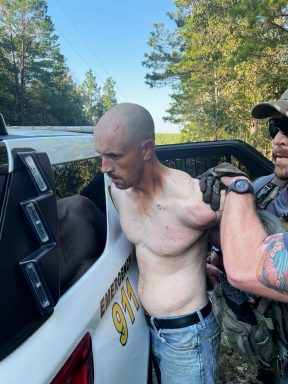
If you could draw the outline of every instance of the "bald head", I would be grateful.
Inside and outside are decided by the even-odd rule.
[[[107,135],[116,135],[119,131],[125,136],[125,140],[130,144],[139,144],[148,139],[155,139],[154,123],[151,114],[146,109],[139,105],[131,103],[121,103],[114,106],[104,114],[98,122],[95,128],[95,133],[104,130]]]

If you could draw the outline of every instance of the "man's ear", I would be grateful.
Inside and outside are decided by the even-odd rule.
[[[142,144],[142,149],[143,157],[144,161],[150,161],[154,153],[155,144],[153,139],[146,139]]]

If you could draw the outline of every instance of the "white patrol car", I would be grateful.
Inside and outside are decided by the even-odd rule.
[[[133,246],[121,232],[118,217],[109,195],[109,180],[99,173],[100,160],[95,151],[91,134],[14,129],[6,130],[4,120],[0,117],[0,318],[0,383],[11,384],[106,384],[138,384],[151,382],[149,351],[149,333],[137,293],[138,273]],[[272,172],[273,166],[269,161],[247,144],[234,140],[158,146],[157,151],[158,158],[168,166],[181,169],[195,176],[223,161],[228,161],[250,173],[252,178]],[[59,212],[60,203],[69,197],[80,195],[87,199],[106,219],[97,223],[102,247],[97,247],[87,261],[81,251],[87,240],[81,240],[81,213],[76,221],[76,236],[66,248],[70,251],[63,256],[63,245],[61,241],[61,216]]]
[[[133,246],[122,234],[119,224],[118,216],[107,192],[109,180],[96,176],[98,161],[94,148],[92,135],[41,131],[11,130],[6,135],[3,122],[0,137],[0,286],[0,384],[55,384],[72,383],[76,384],[147,383],[149,358],[149,333],[137,294],[138,273]],[[75,281],[61,284],[58,217],[56,196],[64,197],[83,192],[92,178],[95,182],[86,194],[96,198],[107,219],[107,231],[104,250],[100,255],[95,251],[95,257],[89,269]]]

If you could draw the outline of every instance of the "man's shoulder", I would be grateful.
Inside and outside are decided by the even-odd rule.
[[[197,179],[192,177],[189,173],[181,170],[172,168],[168,168],[169,170],[169,174],[168,172],[169,177],[173,177],[176,180],[180,182],[193,183],[197,182],[198,184],[198,180]]]
[[[170,171],[168,175],[168,180],[170,185],[175,187],[175,189],[182,193],[180,194],[187,195],[191,195],[191,193],[196,193],[200,194],[199,181],[198,179],[194,178],[189,174],[186,172],[180,170],[174,169],[170,169]]]

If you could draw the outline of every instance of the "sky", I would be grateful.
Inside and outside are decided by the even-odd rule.
[[[140,104],[150,112],[154,120],[156,133],[174,133],[179,132],[178,127],[171,123],[163,122],[162,118],[165,114],[165,110],[169,107],[171,89],[167,87],[161,88],[150,88],[145,82],[145,74],[149,71],[141,64],[145,59],[143,54],[151,51],[148,42],[154,22],[163,22],[169,29],[174,27],[166,13],[175,8],[172,0],[55,0],[48,0],[48,14],[51,18],[55,28],[55,32],[59,37],[60,48],[74,79],[78,83],[82,82],[87,71],[91,68],[95,75],[97,84],[102,87],[107,77],[111,76],[116,83],[117,102],[130,102]]]

